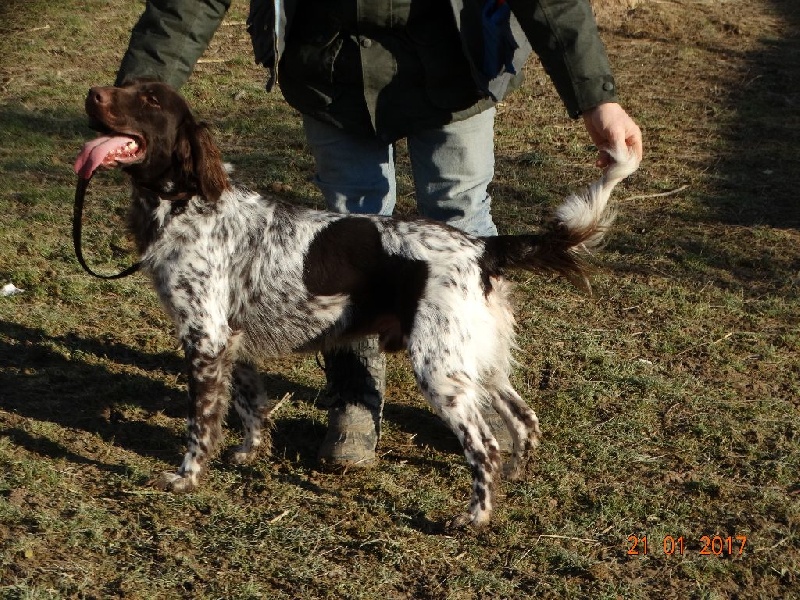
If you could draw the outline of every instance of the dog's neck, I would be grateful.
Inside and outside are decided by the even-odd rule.
[[[133,196],[127,222],[129,232],[134,240],[138,252],[141,256],[152,243],[158,239],[161,233],[171,220],[184,213],[190,202],[197,195],[184,191],[166,190],[162,191],[146,186],[134,184]]]
[[[178,203],[187,201],[198,194],[199,190],[194,186],[190,189],[176,189],[175,183],[170,179],[165,179],[160,181],[152,183],[135,183],[134,187],[138,189],[142,195],[152,196],[161,200]]]

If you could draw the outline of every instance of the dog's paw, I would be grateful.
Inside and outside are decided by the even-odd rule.
[[[541,432],[537,427],[531,430],[521,452],[514,452],[508,462],[504,465],[503,472],[504,478],[510,481],[517,481],[523,478],[527,471],[527,466],[530,461],[532,451],[539,445],[541,438]]]
[[[152,481],[152,485],[158,489],[174,493],[186,493],[194,490],[197,486],[196,481],[192,478],[172,472],[165,472]]]
[[[233,448],[226,453],[226,459],[230,464],[237,465],[246,465],[251,463],[255,460],[259,453],[258,447],[246,447],[244,444]]]
[[[509,461],[504,465],[503,472],[503,477],[509,481],[518,481],[524,478],[528,472],[528,467],[531,461],[530,451],[532,447],[529,443],[522,453],[516,453],[510,457]]]
[[[452,532],[461,531],[467,529],[468,527],[479,528],[487,524],[490,518],[490,514],[486,511],[479,511],[478,513],[468,512],[458,515],[446,523],[445,528],[448,531]]]
[[[510,461],[504,465],[503,472],[503,477],[510,481],[516,481],[521,480],[525,471],[524,465],[524,461],[519,459],[518,457],[512,457]]]
[[[529,434],[528,443],[529,445],[527,446],[526,451],[537,448],[540,444],[542,439],[542,432],[537,422],[531,430]]]

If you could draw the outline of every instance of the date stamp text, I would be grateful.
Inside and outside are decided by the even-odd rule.
[[[703,535],[696,539],[692,539],[681,536],[666,535],[656,540],[650,540],[647,535],[636,535],[632,534],[627,537],[627,556],[643,556],[653,554],[662,554],[668,556],[682,556],[690,553],[707,556],[727,557],[742,556],[745,552],[745,548],[747,544],[747,537],[743,535],[724,536],[718,535]]]

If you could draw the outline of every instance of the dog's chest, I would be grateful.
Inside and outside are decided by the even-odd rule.
[[[315,212],[298,219],[291,211],[281,211],[269,203],[244,201],[221,206],[214,211],[189,209],[165,222],[160,235],[151,243],[143,257],[143,262],[164,305],[177,322],[201,312],[212,311],[238,329],[258,331],[259,337],[273,339],[276,349],[315,337],[341,319],[346,309],[347,299],[342,297],[318,298],[308,293],[303,278],[307,248],[319,230],[325,226],[326,219],[314,218]]]

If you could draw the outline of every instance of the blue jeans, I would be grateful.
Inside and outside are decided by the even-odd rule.
[[[410,135],[407,140],[415,188],[418,212],[425,217],[446,223],[473,235],[484,236],[497,235],[497,230],[491,218],[491,199],[486,190],[494,175],[494,125],[495,109],[491,108],[470,118],[433,129]],[[396,187],[393,146],[379,140],[353,136],[339,129],[304,115],[304,130],[316,163],[315,182],[322,192],[329,209],[335,212],[392,215],[396,201]]]

